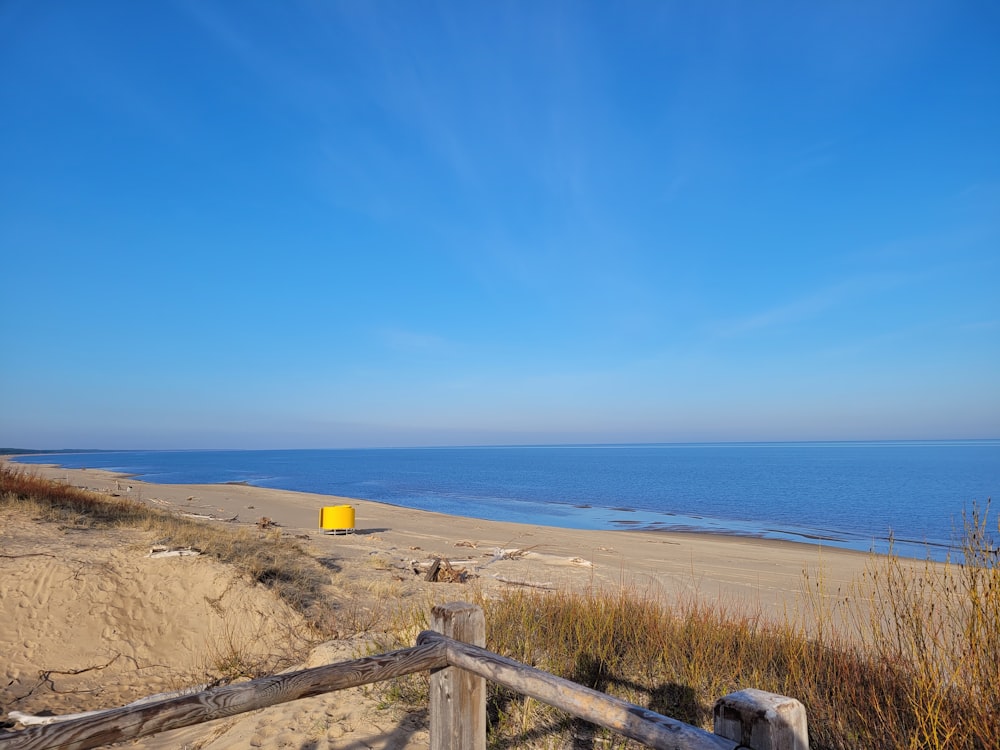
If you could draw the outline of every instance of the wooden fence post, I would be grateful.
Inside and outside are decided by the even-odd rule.
[[[714,734],[737,742],[753,750],[809,750],[806,711],[802,703],[795,699],[754,689],[746,689],[720,698],[714,706]]]
[[[447,667],[430,671],[430,750],[486,750],[486,688],[485,679],[457,667]],[[481,647],[485,647],[485,620],[482,608],[464,601],[435,606],[432,610],[431,629],[453,639]]]

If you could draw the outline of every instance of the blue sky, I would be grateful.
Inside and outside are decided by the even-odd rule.
[[[1000,432],[1000,10],[990,2],[292,2],[7,0],[0,4],[0,308],[6,337],[0,367],[0,445],[21,447],[248,448],[593,442],[997,438]]]

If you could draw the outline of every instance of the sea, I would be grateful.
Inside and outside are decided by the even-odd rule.
[[[99,468],[123,473],[151,483],[179,484],[234,483],[363,499],[469,517],[596,530],[629,529],[698,532],[795,541],[874,552],[940,560],[957,555],[973,510],[987,512],[989,498],[1000,495],[1000,440],[926,441],[518,446],[292,450],[115,451],[19,456],[20,463],[54,463],[70,468]],[[996,539],[996,513],[990,509],[986,527]]]

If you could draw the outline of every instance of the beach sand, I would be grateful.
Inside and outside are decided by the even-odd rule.
[[[669,601],[684,595],[781,620],[808,607],[816,596],[838,596],[860,577],[869,555],[808,544],[713,535],[639,531],[584,531],[456,517],[359,500],[236,485],[154,485],[100,470],[73,470],[52,466],[29,466],[24,470],[89,489],[132,497],[165,510],[218,519],[205,522],[248,527],[265,518],[298,540],[330,569],[336,606],[355,627],[345,627],[340,639],[315,646],[298,668],[354,658],[371,646],[368,634],[351,632],[367,617],[375,628],[388,602],[415,607],[465,599],[511,586],[545,590],[625,587]],[[132,530],[78,530],[33,520],[22,512],[0,513],[0,644],[6,660],[0,686],[0,711],[69,713],[118,706],[144,696],[200,684],[228,649],[236,648],[281,667],[291,652],[302,653],[300,620],[263,587],[246,582],[221,564],[201,557],[149,558],[150,534]],[[151,748],[334,747],[427,748],[425,717],[377,707],[374,699],[359,689],[287,704],[141,740],[132,746]],[[354,506],[356,534],[329,535],[317,529],[320,507],[340,504]],[[429,583],[415,571],[438,556],[475,575],[469,583]]]

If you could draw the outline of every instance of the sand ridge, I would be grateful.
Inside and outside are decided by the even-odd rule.
[[[263,659],[273,655],[273,664],[288,663],[288,655],[272,649],[289,638],[285,624],[302,623],[296,614],[257,585],[237,577],[229,567],[203,557],[151,558],[149,534],[128,530],[94,530],[34,522],[24,512],[0,511],[2,547],[0,551],[0,638],[4,654],[0,706],[22,710],[76,711],[112,705],[206,681],[216,661],[225,657],[226,644],[238,644]]]

